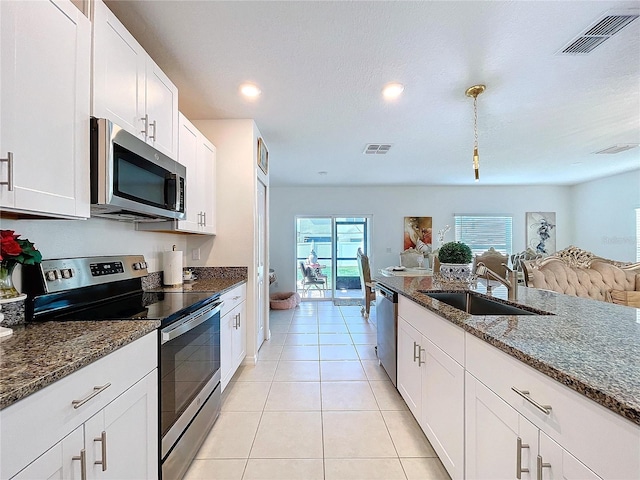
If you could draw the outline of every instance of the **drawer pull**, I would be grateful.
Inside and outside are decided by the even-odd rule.
[[[79,400],[73,400],[72,403],[74,410],[80,407],[99,394],[108,388],[112,383],[108,383],[100,387],[97,386],[93,388],[93,392],[89,395],[83,399]]]
[[[530,392],[526,390],[520,390],[514,387],[510,388],[516,393],[542,412],[548,415],[551,413],[552,407],[549,405],[544,405],[539,403],[530,397]]]
[[[9,191],[14,191],[13,170],[13,163],[14,161],[12,152],[8,152],[7,158],[0,158],[0,162],[7,162],[7,181],[0,181],[0,185],[7,185]]]
[[[425,352],[425,348],[424,350],[421,346],[418,346],[418,367],[427,362],[422,360],[422,352]]]
[[[523,444],[521,438],[517,436],[517,448],[516,471],[516,479],[521,480],[522,473],[526,473],[530,472],[528,468],[522,468],[522,449],[529,449],[529,444]]]
[[[101,449],[102,459],[94,461],[94,464],[102,466],[102,471],[107,471],[107,438],[106,431],[102,431],[100,437],[94,438],[94,442],[101,442]]]
[[[538,455],[537,458],[537,480],[543,480],[543,476],[542,472],[543,468],[551,468],[551,464],[549,463],[543,463],[543,459],[542,456]]]
[[[414,346],[413,353],[414,357],[413,361],[419,360],[420,354],[420,347],[414,340]],[[416,355],[416,348],[418,353]]]
[[[82,449],[79,456],[73,456],[72,459],[73,461],[79,460],[80,461],[81,471],[81,480],[85,480],[87,479],[86,458],[86,453],[85,449]]]

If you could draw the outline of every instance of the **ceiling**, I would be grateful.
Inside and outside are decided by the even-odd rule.
[[[117,1],[107,4],[178,87],[180,110],[190,119],[254,118],[268,147],[271,185],[473,185],[473,99],[465,96],[465,90],[473,84],[486,83],[486,92],[478,97],[480,185],[558,184],[569,185],[640,168],[640,147],[609,156],[594,153],[617,144],[640,144],[640,20],[636,20],[587,55],[559,55],[559,51],[604,13],[638,7],[635,1],[190,1]],[[239,95],[239,84],[249,81],[259,85],[263,94],[252,102]],[[396,101],[384,100],[380,91],[389,82],[401,82],[406,88]],[[392,143],[387,155],[363,155],[367,143]]]

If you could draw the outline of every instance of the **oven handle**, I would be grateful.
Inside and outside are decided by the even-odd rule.
[[[216,303],[210,308],[200,312],[198,312],[193,315],[186,318],[177,325],[172,325],[162,330],[161,331],[161,344],[164,344],[191,330],[206,321],[217,313],[219,313],[224,303],[225,302],[221,301]]]

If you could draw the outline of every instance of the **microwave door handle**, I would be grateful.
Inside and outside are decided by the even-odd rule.
[[[180,211],[180,190],[178,187],[178,175],[174,173],[168,173],[165,178],[165,196],[167,203],[167,208],[168,208],[174,211]]]

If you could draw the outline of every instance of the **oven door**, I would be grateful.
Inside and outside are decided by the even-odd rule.
[[[160,421],[162,440],[161,453],[164,460],[187,429],[199,411],[220,383],[220,309],[223,302],[218,300],[200,310],[173,323],[160,331]]]

